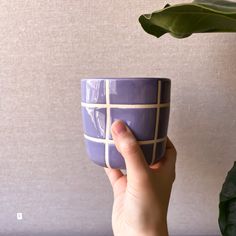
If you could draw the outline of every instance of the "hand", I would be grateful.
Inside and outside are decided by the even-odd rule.
[[[168,236],[167,221],[167,213],[172,186],[175,178],[175,173],[176,151],[169,139],[167,141],[165,157],[159,162],[149,167],[140,148],[140,147],[129,128],[121,121],[115,121],[112,126],[112,135],[117,149],[125,159],[127,175],[124,175],[119,169],[104,168],[112,186],[114,195],[114,199],[112,217],[112,227],[115,236]]]

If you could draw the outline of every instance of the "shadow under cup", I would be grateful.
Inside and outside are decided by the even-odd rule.
[[[150,165],[155,163],[162,159],[165,153],[170,107],[170,95],[171,83],[170,79],[162,78],[95,78],[93,79],[82,79],[81,83],[82,101],[82,114],[85,142],[88,155],[91,160],[100,166],[118,169],[126,169],[124,159],[116,148],[110,132],[111,124],[116,120],[123,120],[129,126],[139,143],[148,164]]]

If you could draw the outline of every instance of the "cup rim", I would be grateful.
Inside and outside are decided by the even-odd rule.
[[[158,80],[171,82],[171,79],[163,77],[147,77],[143,76],[145,77],[92,77],[82,78],[81,81],[85,81],[92,80],[96,81],[101,80],[113,80],[111,81],[120,80],[118,81],[125,80],[132,80],[130,81],[135,80]]]

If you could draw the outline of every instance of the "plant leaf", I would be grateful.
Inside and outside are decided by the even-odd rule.
[[[220,195],[220,199],[219,208],[220,212],[219,215],[219,219],[218,219],[221,232],[223,236],[235,236],[236,234],[236,163],[235,161],[233,168],[229,171],[225,181],[222,188]]]
[[[219,0],[210,0],[212,1],[206,0],[194,0],[193,3],[204,5],[207,7],[209,7],[213,10],[217,12],[217,11],[220,12],[235,13],[236,7],[236,2],[227,1]]]
[[[150,14],[144,14],[139,17],[139,21],[141,25],[146,32],[159,38],[166,33],[169,33],[175,37],[180,38],[187,37],[194,33],[219,32],[236,32],[236,3],[227,1],[219,0],[196,0],[191,3],[187,4],[179,4],[171,6],[168,3],[162,10],[156,11]]]

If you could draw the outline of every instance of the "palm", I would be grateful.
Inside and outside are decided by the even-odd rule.
[[[166,220],[167,210],[171,189],[175,176],[175,170],[176,152],[172,143],[167,139],[165,156],[161,161],[154,165],[148,166],[143,153],[131,132],[126,126],[125,132],[123,129],[123,134],[119,134],[112,131],[112,135],[117,149],[121,154],[124,157],[127,171],[127,175],[125,175],[118,169],[104,168],[113,188],[114,198],[112,217],[112,225],[115,236],[137,235],[147,235],[148,231],[150,235],[154,235],[153,232],[159,235],[168,235]],[[121,123],[117,121],[114,125],[118,127]]]

